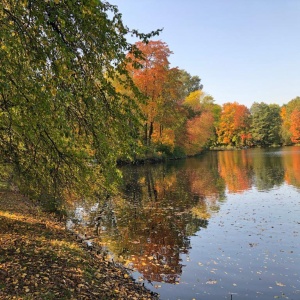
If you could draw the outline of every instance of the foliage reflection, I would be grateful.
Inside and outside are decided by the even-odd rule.
[[[188,253],[190,246],[189,237],[201,229],[207,227],[210,215],[218,206],[218,199],[223,198],[224,185],[220,185],[215,168],[209,168],[209,163],[204,170],[201,160],[188,160],[183,163],[162,165],[124,168],[125,183],[122,187],[122,193],[125,197],[113,199],[113,208],[117,222],[113,223],[108,221],[104,226],[106,231],[101,236],[110,246],[114,253],[128,263],[134,266],[147,280],[174,283],[178,280],[182,270],[182,263],[179,254]],[[191,169],[191,163],[197,164],[203,168],[198,169],[196,165]]]
[[[200,230],[208,226],[210,217],[220,209],[220,205],[226,198],[226,188],[228,193],[240,193],[255,186],[259,191],[268,190],[283,184],[284,180],[289,184],[300,187],[300,148],[292,147],[287,150],[281,149],[253,149],[238,151],[210,152],[200,157],[163,164],[139,166],[128,166],[122,167],[124,182],[120,188],[118,196],[111,198],[102,205],[98,204],[90,208],[85,208],[85,218],[80,219],[83,223],[97,234],[96,242],[109,249],[115,259],[130,267],[139,271],[146,280],[160,282],[176,283],[179,279],[183,269],[182,254],[188,254],[190,247],[190,237],[196,234]]]

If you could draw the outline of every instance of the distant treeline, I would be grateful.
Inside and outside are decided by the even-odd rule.
[[[7,182],[16,189],[34,198],[52,200],[55,204],[61,199],[89,198],[104,199],[113,192],[121,177],[117,164],[117,160],[128,161],[143,159],[160,159],[164,157],[180,157],[196,154],[209,147],[224,147],[267,146],[274,144],[289,144],[299,142],[299,116],[300,112],[299,97],[293,100],[283,107],[254,103],[250,110],[237,103],[229,103],[222,106],[215,104],[213,97],[204,93],[200,78],[178,68],[171,68],[168,58],[172,53],[167,44],[153,39],[160,33],[160,29],[147,33],[142,33],[123,24],[122,16],[117,7],[106,1],[96,0],[81,1],[79,6],[75,1],[34,1],[3,0],[0,4],[0,18],[1,22],[0,39],[0,164],[3,168],[0,173],[0,182]],[[130,43],[127,38],[130,34],[139,41],[135,44]]]
[[[279,105],[254,102],[250,109],[236,102],[227,103],[221,106],[215,103],[213,97],[204,93],[200,78],[196,76],[192,76],[184,70],[176,68],[170,68],[168,57],[172,53],[165,42],[159,41],[151,41],[147,44],[140,42],[136,43],[137,48],[141,51],[142,55],[140,59],[132,59],[132,64],[128,66],[129,71],[135,84],[146,98],[140,108],[144,115],[143,129],[139,129],[137,135],[139,142],[144,148],[144,154],[170,156],[194,155],[205,149],[212,148],[251,147],[255,146],[266,147],[273,145],[287,145],[300,143],[300,97],[295,98],[281,108]]]

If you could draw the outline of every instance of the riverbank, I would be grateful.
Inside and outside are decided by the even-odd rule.
[[[158,299],[157,295],[149,291],[132,279],[129,273],[123,268],[105,260],[102,256],[88,250],[69,232],[65,230],[64,224],[55,219],[55,217],[44,212],[30,200],[17,193],[9,191],[0,191],[0,299],[123,299]]]

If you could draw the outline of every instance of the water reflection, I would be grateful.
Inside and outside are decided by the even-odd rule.
[[[161,281],[172,283],[178,281],[183,266],[179,254],[188,253],[190,246],[190,237],[202,228],[207,227],[211,202],[204,197],[208,192],[197,193],[188,187],[195,183],[189,175],[200,181],[194,171],[189,174],[190,167],[186,168],[186,164],[179,170],[173,165],[164,165],[137,167],[127,167],[123,170],[126,181],[121,189],[123,197],[114,200],[114,212],[117,223],[104,224],[106,232],[102,234],[102,239],[109,244],[116,256],[121,258],[143,274],[144,278],[151,281]],[[211,194],[217,193],[217,189],[213,188]],[[216,195],[212,199],[217,199]]]
[[[208,226],[210,217],[219,211],[222,202],[226,201],[226,193],[241,193],[254,187],[259,190],[267,190],[277,187],[285,182],[299,188],[300,184],[300,148],[292,147],[287,150],[281,149],[276,150],[253,149],[238,151],[210,152],[201,157],[163,164],[142,166],[127,166],[122,168],[124,176],[124,182],[120,189],[119,196],[109,199],[103,204],[79,204],[72,216],[73,226],[76,222],[77,229],[84,223],[86,232],[99,236],[94,241],[106,248],[113,254],[114,258],[126,265],[139,271],[143,278],[149,281],[172,283],[178,282],[183,271],[184,264],[181,258],[183,254],[188,254],[191,248],[190,237]]]
[[[241,192],[245,190],[250,189],[253,183],[252,181],[253,175],[253,157],[248,155],[248,151],[224,151],[218,153],[219,171],[220,176],[223,178],[226,184],[227,188],[230,193],[234,193]]]
[[[254,180],[254,184],[257,189],[261,191],[266,191],[279,186],[283,184],[284,180],[284,175],[285,171],[283,166],[283,162],[281,153],[283,153],[278,150],[270,149],[253,149],[251,152],[252,157],[254,158],[253,162]]]
[[[300,188],[300,147],[293,147],[288,153],[284,153],[283,158],[283,164],[285,172],[284,178],[286,182],[290,185]]]

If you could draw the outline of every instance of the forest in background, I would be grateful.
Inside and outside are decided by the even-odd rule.
[[[136,69],[129,66],[130,73],[134,82],[145,96],[145,103],[140,107],[145,117],[143,128],[139,133],[139,143],[144,146],[145,154],[172,157],[198,154],[205,149],[223,149],[253,147],[264,147],[296,144],[300,142],[300,96],[293,99],[281,107],[276,104],[267,104],[263,102],[256,102],[249,108],[235,101],[226,103],[221,106],[215,103],[214,98],[204,92],[199,76],[193,76],[186,71],[178,68],[171,68],[168,58],[172,53],[167,44],[159,40],[146,43],[139,42],[135,45],[143,54],[142,59],[132,61],[140,67]]]
[[[118,161],[129,162],[148,159],[177,158],[195,155],[206,149],[297,144],[300,140],[300,97],[295,98],[282,107],[255,102],[250,109],[235,102],[217,105],[212,96],[204,93],[200,78],[178,68],[171,68],[169,58],[172,53],[167,44],[159,40],[152,39],[160,33],[160,29],[145,34],[126,26],[117,7],[101,0],[73,1],[30,1],[2,0],[0,4],[0,156],[0,182],[33,198],[56,202],[62,199],[94,198],[106,199],[107,195],[115,192],[122,175],[117,166]],[[129,34],[139,41],[133,44],[128,41]]]

